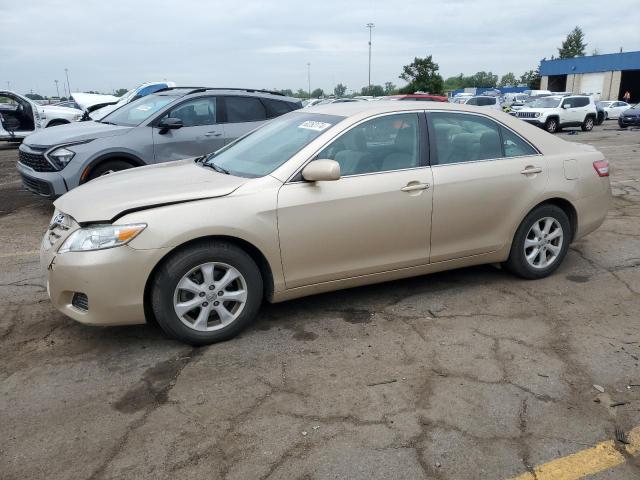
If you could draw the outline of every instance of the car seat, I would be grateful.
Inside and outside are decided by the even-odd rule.
[[[417,138],[414,125],[412,125],[398,131],[394,143],[394,152],[386,156],[382,163],[382,171],[393,170],[416,167],[418,166],[417,143]]]

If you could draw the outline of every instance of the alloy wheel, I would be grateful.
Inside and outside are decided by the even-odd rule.
[[[239,270],[232,266],[221,262],[209,262],[193,268],[182,277],[175,288],[173,305],[175,313],[183,324],[192,329],[199,331],[211,331],[218,330],[227,326],[236,320],[244,309],[247,299],[247,282]]]
[[[525,239],[524,246],[524,252],[526,260],[531,267],[538,269],[543,269],[548,267],[554,263],[558,258],[562,249],[564,236],[562,227],[556,218],[549,217],[545,217],[535,221],[529,230]]]

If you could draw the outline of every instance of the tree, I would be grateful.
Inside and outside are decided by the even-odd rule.
[[[384,87],[384,94],[387,95],[391,95],[395,93],[396,93],[397,89],[396,85],[391,82],[385,82]]]
[[[538,69],[534,70],[531,70],[523,74],[520,79],[520,83],[525,84],[531,89],[539,89],[540,83],[541,78]]]
[[[334,89],[334,93],[336,97],[343,97],[345,94],[347,90],[347,86],[342,84],[343,83],[340,83],[336,85]]]
[[[284,95],[286,96],[293,97],[294,95],[292,90],[290,89],[281,89],[279,92]]]
[[[126,93],[127,93],[128,90],[124,88],[120,88],[116,90],[115,89],[114,95],[118,97],[120,97]]]
[[[470,83],[469,87],[496,87],[498,80],[498,76],[490,72],[481,71],[476,73],[469,78]]]
[[[317,88],[311,92],[311,97],[315,98],[319,98],[322,96],[324,96],[324,92],[321,88]]]
[[[571,58],[585,56],[585,49],[587,45],[584,41],[584,35],[580,27],[576,26],[567,36],[561,47],[558,50],[559,54],[559,58],[563,59],[566,58]]]
[[[515,76],[512,72],[508,72],[508,73],[502,76],[500,80],[499,85],[500,87],[515,86],[517,82],[517,80]]]
[[[295,92],[294,96],[298,98],[308,98],[309,96],[308,91],[301,88]]]
[[[459,76],[451,77],[447,78],[444,82],[444,86],[446,90],[455,90],[464,88],[470,86],[470,77],[465,77],[462,72]]]
[[[443,77],[438,73],[439,69],[438,64],[434,62],[431,55],[424,58],[415,57],[412,63],[403,67],[403,73],[398,77],[408,82],[408,85],[400,89],[401,93],[412,93],[416,91],[422,91],[437,94],[443,92]]]
[[[371,85],[371,87],[368,86],[362,87],[360,95],[365,96],[375,96],[373,97],[382,96],[385,94],[384,88],[380,85]]]
[[[24,96],[32,100],[42,100],[45,98],[38,94],[28,93]]]

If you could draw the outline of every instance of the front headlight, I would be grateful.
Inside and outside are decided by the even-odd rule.
[[[66,239],[59,250],[59,253],[100,250],[125,245],[139,234],[146,228],[147,224],[130,224],[128,225],[99,225],[78,229]]]
[[[70,150],[65,147],[61,147],[56,149],[49,153],[48,152],[48,157],[59,167],[57,168],[63,169],[75,155],[75,152]]]
[[[83,115],[82,114],[78,114],[73,117],[73,121],[79,121],[81,120]]]
[[[537,118],[541,116],[541,113],[537,112],[534,114],[535,119],[536,118]]]

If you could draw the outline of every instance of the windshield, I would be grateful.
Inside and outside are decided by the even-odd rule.
[[[311,113],[302,113],[292,112],[273,120],[268,123],[211,155],[205,160],[204,164],[228,172],[232,175],[246,177],[260,177],[269,174],[288,160],[296,153],[328,129],[344,119],[344,117]]]
[[[100,120],[103,123],[108,123],[125,126],[138,126],[168,104],[176,100],[177,96],[163,95],[149,95],[125,105],[112,112]]]
[[[531,101],[527,102],[527,107],[534,108],[556,108],[560,105],[561,99],[557,97],[541,97],[543,98],[538,98]]]

